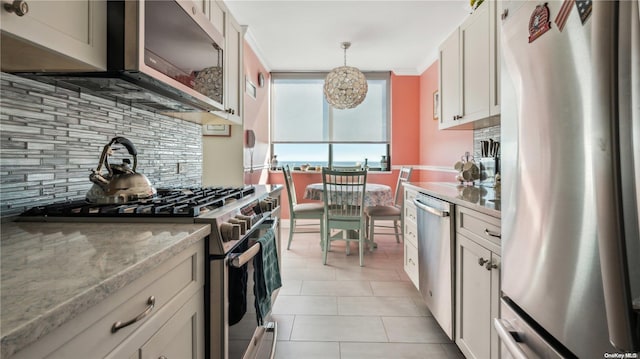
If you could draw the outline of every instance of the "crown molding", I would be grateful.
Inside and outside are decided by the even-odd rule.
[[[242,25],[245,33],[245,37],[244,35],[245,40],[249,46],[254,52],[260,62],[267,72],[271,72],[271,67],[264,57],[262,52],[251,30],[247,25]]]

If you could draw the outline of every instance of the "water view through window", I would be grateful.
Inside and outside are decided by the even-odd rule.
[[[320,166],[326,168],[329,164],[329,144],[273,144],[273,153],[277,155],[278,163],[278,167],[288,165],[292,168],[308,164],[312,167]],[[366,165],[371,168],[381,168],[380,162],[383,155],[387,156],[387,144],[332,144],[333,158],[333,166],[349,166],[360,165],[364,167]]]

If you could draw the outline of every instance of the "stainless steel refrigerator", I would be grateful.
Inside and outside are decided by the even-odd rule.
[[[639,209],[640,199],[640,73],[640,34],[638,1],[504,1],[501,24],[502,48],[501,96],[502,154],[502,227],[501,318],[493,321],[501,339],[502,357],[546,357],[613,358],[605,353],[630,353],[639,351],[640,269]]]

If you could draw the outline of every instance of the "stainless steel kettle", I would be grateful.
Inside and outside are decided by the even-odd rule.
[[[89,178],[94,184],[87,193],[86,199],[91,202],[101,204],[125,203],[135,200],[153,197],[156,193],[156,189],[151,184],[147,177],[140,173],[136,173],[137,161],[137,150],[131,141],[123,137],[114,137],[108,144],[104,146],[97,169],[93,170]],[[115,143],[124,146],[133,158],[133,168],[129,166],[130,162],[128,159],[124,159],[122,164],[117,165],[109,163],[108,159],[113,153],[112,145]],[[103,176],[102,171],[102,165],[107,169],[108,173]]]

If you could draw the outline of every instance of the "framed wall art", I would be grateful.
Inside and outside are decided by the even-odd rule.
[[[257,97],[257,89],[255,84],[250,81],[248,76],[245,76],[246,80],[245,81],[245,91],[251,98],[256,99]]]
[[[231,134],[231,126],[229,125],[217,124],[204,124],[203,127],[202,131],[204,136],[216,136],[229,137]]]

